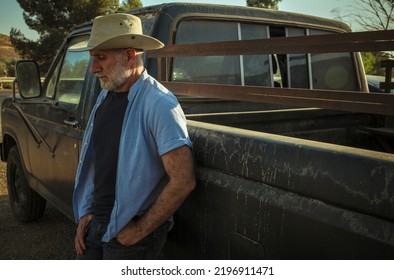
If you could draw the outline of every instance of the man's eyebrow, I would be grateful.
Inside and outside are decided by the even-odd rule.
[[[94,57],[99,56],[103,56],[106,54],[102,53],[90,53],[90,56]]]

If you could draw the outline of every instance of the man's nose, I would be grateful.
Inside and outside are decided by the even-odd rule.
[[[99,64],[96,59],[93,59],[90,67],[90,72],[93,73],[93,74],[101,71],[101,68]]]

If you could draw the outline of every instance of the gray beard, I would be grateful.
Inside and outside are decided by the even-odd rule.
[[[104,82],[100,80],[100,87],[109,91],[116,91],[123,86],[131,74],[131,70],[127,68],[123,62],[119,59],[117,59],[116,67],[107,75],[109,81],[105,82]]]

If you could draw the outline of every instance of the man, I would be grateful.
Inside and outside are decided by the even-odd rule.
[[[187,131],[185,117],[175,96],[150,76],[144,68],[142,56],[143,51],[160,48],[164,45],[154,38],[142,34],[141,22],[138,17],[126,14],[113,14],[94,18],[92,32],[88,42],[83,42],[73,47],[75,51],[90,51],[92,62],[90,71],[98,76],[103,90],[100,94],[90,116],[85,133],[77,174],[73,200],[74,213],[78,225],[75,240],[77,259],[154,259],[158,257],[164,245],[168,231],[172,223],[172,215],[195,187],[195,181],[191,143]]]

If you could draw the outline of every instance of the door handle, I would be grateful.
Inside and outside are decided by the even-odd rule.
[[[72,118],[64,120],[64,123],[73,127],[77,127],[78,125],[78,121]]]

